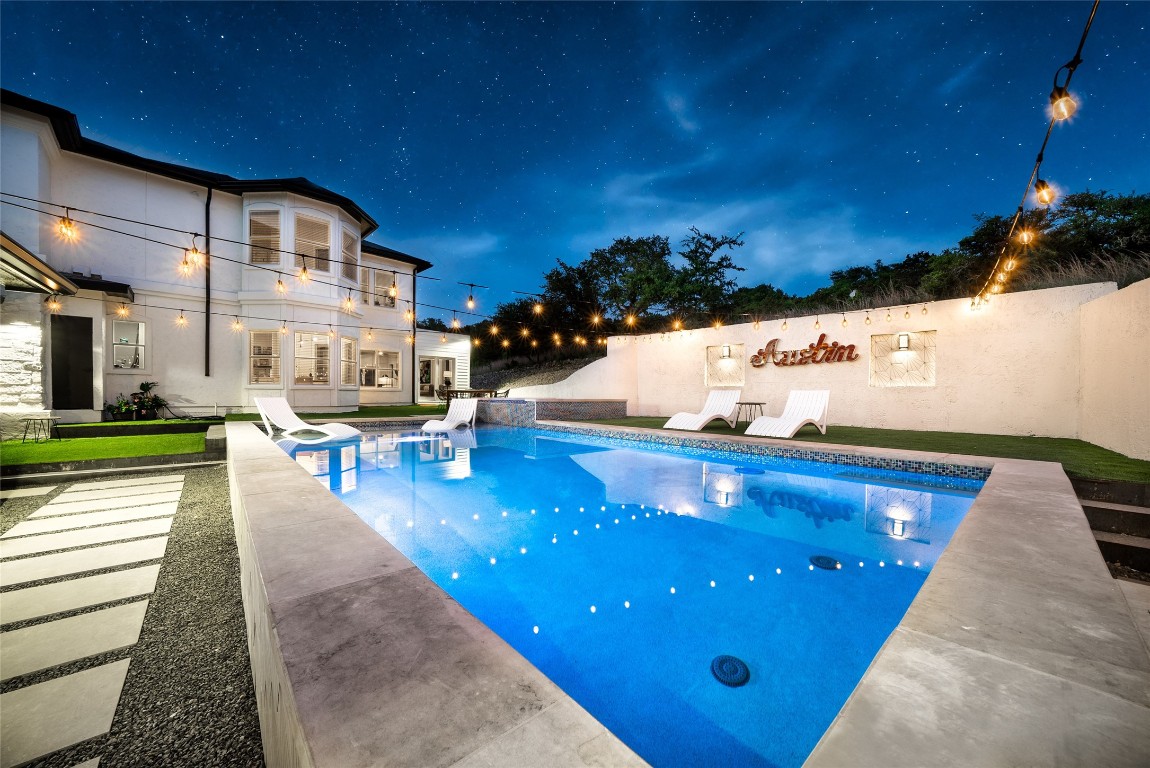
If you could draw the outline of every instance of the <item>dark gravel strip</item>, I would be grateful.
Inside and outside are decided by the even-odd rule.
[[[110,733],[58,752],[31,765],[47,768],[67,768],[99,756],[101,768],[128,766],[263,766],[263,760],[256,703],[250,670],[239,577],[239,564],[231,518],[226,467],[217,466],[186,470],[184,488],[154,594],[153,592],[137,646],[73,663],[69,668],[128,657],[130,666]],[[0,511],[0,529],[7,530],[52,497],[8,500]],[[156,474],[171,474],[171,469],[163,469]],[[60,673],[43,673],[54,678]]]

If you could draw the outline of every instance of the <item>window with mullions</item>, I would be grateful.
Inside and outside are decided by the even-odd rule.
[[[361,302],[367,305],[385,308],[395,308],[397,299],[389,294],[394,281],[391,272],[363,266],[360,270],[360,286]]]
[[[249,211],[250,264],[280,264],[280,216],[278,211]]]
[[[357,342],[354,338],[346,337],[342,337],[341,341],[340,366],[341,364],[340,377],[340,385],[352,387],[356,386],[357,382]]]
[[[330,272],[330,225],[325,221],[297,213],[295,219],[295,241],[294,246],[296,267],[306,267],[309,271]]]
[[[141,322],[115,320],[112,324],[113,342],[113,368],[122,369],[143,369],[144,363],[145,324]]]
[[[343,278],[353,281],[356,281],[358,270],[358,239],[355,235],[345,230],[342,233],[342,257],[341,273]]]
[[[360,387],[367,388],[400,389],[399,365],[399,353],[393,351],[363,350],[360,355]]]
[[[326,334],[318,333],[295,333],[294,383],[298,385],[328,385],[330,381],[330,359],[332,339]]]
[[[276,331],[251,331],[249,335],[249,384],[279,384],[281,375],[280,371],[281,351],[281,334]]]

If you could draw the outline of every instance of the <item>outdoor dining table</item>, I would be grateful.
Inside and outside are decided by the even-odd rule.
[[[497,391],[493,389],[446,389],[447,402],[450,402],[454,398],[468,398],[491,397],[496,397]]]

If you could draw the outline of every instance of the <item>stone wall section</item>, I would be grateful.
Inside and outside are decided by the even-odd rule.
[[[0,435],[4,439],[20,436],[23,430],[22,417],[47,415],[44,386],[46,361],[45,334],[46,319],[43,313],[42,297],[36,294],[8,291],[5,295],[2,309],[3,321],[0,325]]]

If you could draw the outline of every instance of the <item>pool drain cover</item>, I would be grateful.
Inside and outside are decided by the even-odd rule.
[[[750,674],[748,666],[741,660],[729,655],[719,655],[713,660],[711,666],[712,673],[719,682],[730,687],[738,687],[744,685],[749,679]]]
[[[841,568],[839,561],[831,557],[823,555],[815,555],[810,557],[810,563],[819,568],[829,570],[835,570]]]

